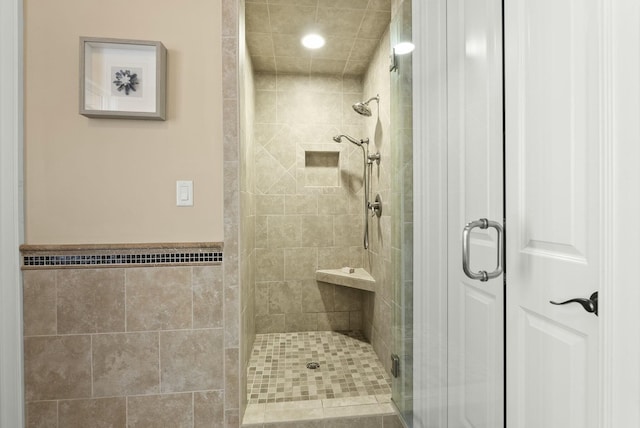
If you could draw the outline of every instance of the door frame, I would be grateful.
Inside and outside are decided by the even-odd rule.
[[[640,426],[640,416],[637,403],[640,396],[640,337],[634,327],[640,324],[640,311],[636,306],[640,299],[640,288],[636,266],[640,251],[632,245],[640,240],[640,227],[636,226],[640,213],[640,201],[628,195],[640,195],[640,172],[637,163],[640,158],[640,127],[636,123],[640,108],[640,52],[637,47],[640,43],[640,32],[634,20],[640,15],[640,7],[635,0],[601,1],[601,42],[598,47],[607,60],[603,65],[606,78],[602,87],[605,113],[604,134],[601,139],[601,186],[599,190],[603,199],[602,214],[606,224],[602,239],[604,256],[600,290],[600,330],[599,351],[600,427]],[[414,222],[414,308],[424,308],[414,313],[414,426],[447,426],[447,379],[437,374],[447,372],[446,270],[447,262],[447,181],[446,20],[447,0],[413,0],[413,38],[416,48],[413,55],[414,198],[414,217],[422,220]]]
[[[611,2],[603,1],[602,8],[607,24],[604,35],[606,48],[604,66],[609,77],[605,90],[607,126],[607,139],[610,143],[604,155],[608,156],[610,168],[604,171],[608,177],[610,188],[606,213],[611,222],[608,232],[613,236],[605,263],[608,267],[602,311],[612,315],[601,325],[602,389],[603,410],[602,427],[640,426],[640,410],[637,405],[640,398],[640,336],[637,332],[637,327],[640,323],[640,311],[637,306],[640,301],[640,282],[637,269],[640,252],[634,245],[640,242],[640,230],[636,226],[640,212],[640,172],[638,168],[640,157],[640,126],[637,121],[640,110],[640,30],[637,25],[637,19],[640,14],[640,4],[635,0],[615,0]]]
[[[447,362],[447,258],[448,246],[447,207],[448,203],[447,184],[447,49],[447,5],[446,0],[412,0],[412,28],[413,40],[416,47],[413,53],[413,143],[414,219],[414,244],[413,265],[414,307],[423,309],[414,312],[414,344],[413,427],[446,427],[448,415]],[[428,145],[419,143],[429,141]]]
[[[1,0],[0,5],[0,428],[24,427],[23,355],[22,314],[22,282],[19,259],[19,246],[23,241],[23,200],[22,191],[23,151],[23,9],[22,0]]]

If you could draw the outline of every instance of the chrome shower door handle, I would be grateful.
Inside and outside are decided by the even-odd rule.
[[[469,278],[485,282],[491,279],[499,277],[503,271],[504,251],[503,228],[501,224],[493,221],[490,221],[485,218],[470,222],[465,227],[463,231],[463,271]],[[490,227],[496,229],[497,233],[497,265],[494,271],[490,272],[485,271],[473,272],[470,269],[470,232],[477,227],[482,229],[486,229]]]

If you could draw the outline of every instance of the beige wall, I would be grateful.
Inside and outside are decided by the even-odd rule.
[[[25,130],[26,242],[31,244],[223,241],[222,125],[221,0],[166,1],[142,0],[135,1],[67,0],[45,1],[25,0]],[[168,50],[167,121],[90,119],[78,114],[78,40],[80,36],[111,37],[161,41]],[[175,207],[175,180],[194,180],[195,204],[191,209]]]

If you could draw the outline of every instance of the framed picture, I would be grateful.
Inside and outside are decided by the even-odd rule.
[[[161,42],[104,38],[80,37],[80,114],[92,118],[106,118],[166,120],[166,49]]]

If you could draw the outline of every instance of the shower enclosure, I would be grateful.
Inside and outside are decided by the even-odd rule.
[[[283,402],[307,401],[342,407],[343,398],[359,397],[353,401],[374,407],[380,416],[393,412],[391,401],[392,356],[400,354],[395,350],[393,315],[397,297],[394,291],[392,238],[393,212],[392,177],[396,177],[391,118],[392,101],[389,66],[391,2],[313,2],[312,6],[274,2],[246,2],[246,48],[241,46],[242,74],[240,84],[242,108],[240,175],[242,346],[241,362],[246,369],[246,393],[241,393],[250,415]],[[299,31],[316,26],[326,31],[327,47],[311,54],[299,46]],[[331,17],[338,14],[352,16],[361,26],[335,26]],[[324,405],[312,411],[331,415]]]

